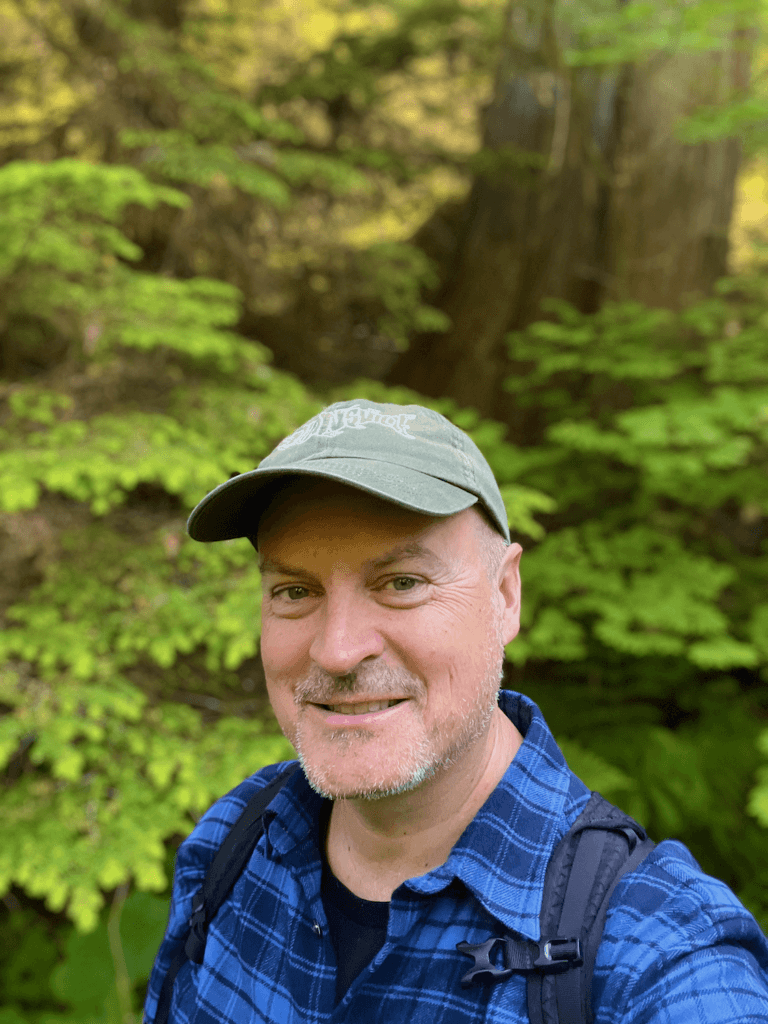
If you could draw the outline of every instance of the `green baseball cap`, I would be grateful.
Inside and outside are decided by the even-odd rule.
[[[356,399],[331,405],[284,439],[255,469],[235,476],[217,487],[201,500],[190,515],[186,529],[194,540],[207,542],[255,536],[260,518],[280,482],[296,475],[331,479],[367,492],[407,509],[441,517],[451,516],[479,502],[506,541],[510,540],[506,509],[494,475],[484,456],[467,434],[437,412],[418,405],[400,405]]]

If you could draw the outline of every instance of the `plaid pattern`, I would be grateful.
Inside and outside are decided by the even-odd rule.
[[[298,771],[269,806],[265,830],[247,867],[211,925],[203,965],[185,964],[177,976],[171,1015],[172,1024],[401,1024],[523,1024],[527,1021],[525,976],[518,974],[499,984],[462,989],[459,981],[472,962],[456,951],[457,942],[481,943],[502,928],[536,940],[545,872],[552,850],[586,804],[589,790],[568,768],[537,706],[523,696],[502,690],[499,703],[526,738],[506,774],[442,866],[399,887],[392,897],[387,943],[335,1006],[335,963],[320,895],[321,860],[317,825],[321,801]],[[594,976],[593,997],[596,1024],[739,1024],[768,1020],[768,943],[752,917],[723,883],[705,875],[683,845],[664,840],[635,872],[624,877],[614,893]],[[146,1000],[145,1023],[152,1024],[160,988],[176,943],[186,930],[192,899],[220,843],[252,793],[272,780],[282,766],[276,765],[261,770],[220,800],[207,812],[179,850],[168,930],[157,957]]]

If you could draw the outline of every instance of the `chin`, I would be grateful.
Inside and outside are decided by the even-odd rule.
[[[335,800],[347,799],[376,800],[397,796],[416,789],[435,775],[437,768],[433,758],[426,759],[388,771],[380,769],[374,776],[369,763],[358,770],[345,770],[337,763],[333,765],[318,764],[307,758],[298,750],[299,759],[310,786],[313,790],[326,799]]]

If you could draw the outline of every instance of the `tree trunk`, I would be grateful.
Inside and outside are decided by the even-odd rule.
[[[454,219],[453,246],[446,259],[444,242],[440,293],[430,299],[447,313],[453,323],[448,332],[419,335],[393,369],[389,380],[435,396],[447,396],[509,422],[509,397],[501,388],[508,371],[505,334],[542,318],[540,303],[545,297],[563,298],[588,313],[608,299],[640,301],[673,309],[692,296],[706,294],[727,268],[727,237],[740,154],[736,138],[689,146],[674,138],[677,123],[700,105],[721,102],[737,87],[745,88],[748,69],[745,51],[678,53],[650,58],[645,63],[606,71],[566,67],[562,55],[566,38],[551,16],[551,0],[535,19],[519,3],[510,3],[505,44],[491,103],[484,112],[482,161],[463,210]],[[443,216],[439,213],[416,238],[428,252],[438,255],[431,243]]]

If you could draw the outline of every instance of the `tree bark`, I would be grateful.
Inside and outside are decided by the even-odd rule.
[[[553,18],[554,3],[545,0],[536,18],[522,4],[510,3],[505,42],[492,101],[483,114],[483,160],[463,209],[454,218],[453,244],[447,256],[443,240],[441,288],[430,300],[445,311],[453,322],[449,332],[419,335],[390,373],[390,381],[436,396],[447,396],[510,423],[509,397],[501,388],[509,370],[504,336],[542,318],[541,301],[547,297],[563,298],[585,312],[595,311],[605,300],[636,300],[673,309],[693,296],[706,294],[727,269],[727,236],[741,151],[736,138],[689,146],[676,140],[675,126],[699,105],[720,102],[737,87],[745,87],[748,69],[745,51],[733,48],[717,53],[678,53],[651,56],[644,64],[603,70],[567,67],[562,56],[567,39]],[[429,252],[442,216],[440,212],[416,237]]]

